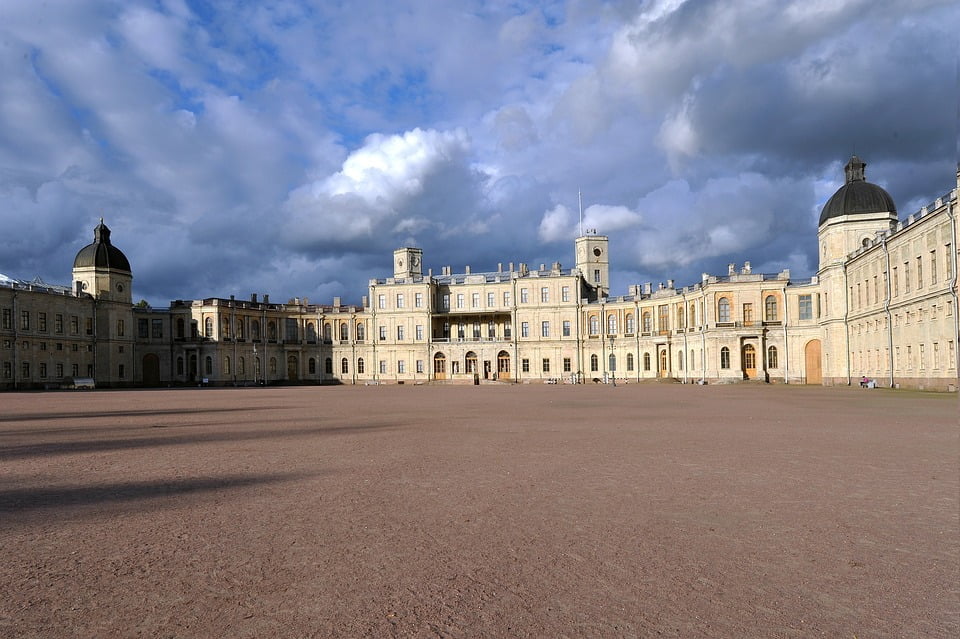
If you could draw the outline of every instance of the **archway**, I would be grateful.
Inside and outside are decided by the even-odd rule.
[[[744,344],[742,351],[742,362],[744,379],[754,379],[756,376],[756,352],[754,346],[750,344]]]
[[[805,382],[808,384],[822,384],[821,343],[817,338],[807,343],[804,350],[805,358]]]
[[[510,379],[511,375],[510,366],[510,355],[505,351],[499,351],[497,358],[497,366],[498,364],[497,375],[498,379]]]
[[[662,378],[666,378],[669,376],[668,357],[668,352],[666,348],[662,348],[659,353],[659,376]]]
[[[158,355],[151,353],[144,355],[142,362],[143,385],[147,387],[155,387],[160,385],[160,361]]]
[[[299,378],[299,374],[298,359],[296,355],[289,355],[287,361],[287,376],[288,380],[293,381],[297,381]]]
[[[478,361],[476,353],[473,351],[468,351],[465,357],[465,372],[468,374],[474,374],[478,372],[478,368],[477,367]]]

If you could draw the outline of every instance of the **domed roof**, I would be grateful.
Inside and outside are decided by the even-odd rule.
[[[131,269],[128,260],[121,250],[111,244],[110,239],[110,231],[101,218],[100,222],[94,231],[94,242],[81,249],[76,256],[74,263],[74,269],[81,268],[104,268],[131,273]]]
[[[891,196],[882,188],[865,180],[865,163],[854,154],[845,167],[846,182],[827,202],[824,206],[819,220],[819,226],[833,218],[849,215],[881,213],[889,213],[896,217],[896,206]]]

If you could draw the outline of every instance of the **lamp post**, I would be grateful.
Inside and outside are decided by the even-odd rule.
[[[610,349],[610,353],[608,363],[610,369],[612,380],[613,387],[616,387],[616,364],[614,352],[614,347],[615,337],[612,335],[609,336]]]

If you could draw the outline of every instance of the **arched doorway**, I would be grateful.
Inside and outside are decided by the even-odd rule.
[[[662,348],[659,353],[659,375],[662,379],[668,377],[669,372],[668,365],[668,352],[666,348]]]
[[[289,355],[287,361],[287,376],[288,380],[293,381],[297,381],[299,378],[299,374],[298,359],[296,355]]]
[[[465,372],[468,374],[473,374],[478,372],[478,366],[477,368],[478,361],[476,353],[473,351],[468,351],[465,357]]]
[[[497,373],[498,379],[510,379],[511,375],[510,368],[510,355],[505,351],[500,351],[497,357],[498,371]]]
[[[160,385],[160,361],[158,355],[151,353],[144,355],[142,362],[143,385],[147,387],[155,387]]]
[[[441,380],[446,379],[446,359],[443,353],[436,353],[434,357],[434,379]]]
[[[819,385],[823,383],[822,375],[821,356],[821,344],[820,340],[814,339],[807,343],[804,350],[805,356],[805,382],[808,384],[817,384]]]
[[[742,356],[743,375],[744,379],[752,379],[756,378],[756,351],[753,345],[749,344],[743,345]]]

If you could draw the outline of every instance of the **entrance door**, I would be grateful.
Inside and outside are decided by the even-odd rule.
[[[744,379],[754,379],[756,376],[756,352],[754,346],[750,344],[745,344],[742,351],[743,373]]]
[[[815,339],[807,343],[804,350],[805,354],[805,380],[807,384],[822,384],[821,345],[821,341]]]
[[[159,357],[155,354],[146,354],[143,358],[142,363],[143,381],[143,385],[147,387],[155,387],[160,385],[160,362]]]
[[[484,360],[483,365],[483,377],[485,380],[490,378],[490,375],[492,371],[492,366],[490,360]]]
[[[446,358],[441,352],[434,355],[434,379],[441,380],[446,379]]]
[[[299,377],[298,372],[298,358],[294,355],[289,355],[287,362],[287,376],[288,380],[292,381],[296,381]]]
[[[660,377],[664,378],[668,377],[668,353],[665,348],[660,350],[659,357],[660,366],[659,375]]]
[[[500,351],[497,358],[498,364],[498,379],[510,379],[511,376],[510,371],[510,355],[505,351]]]

